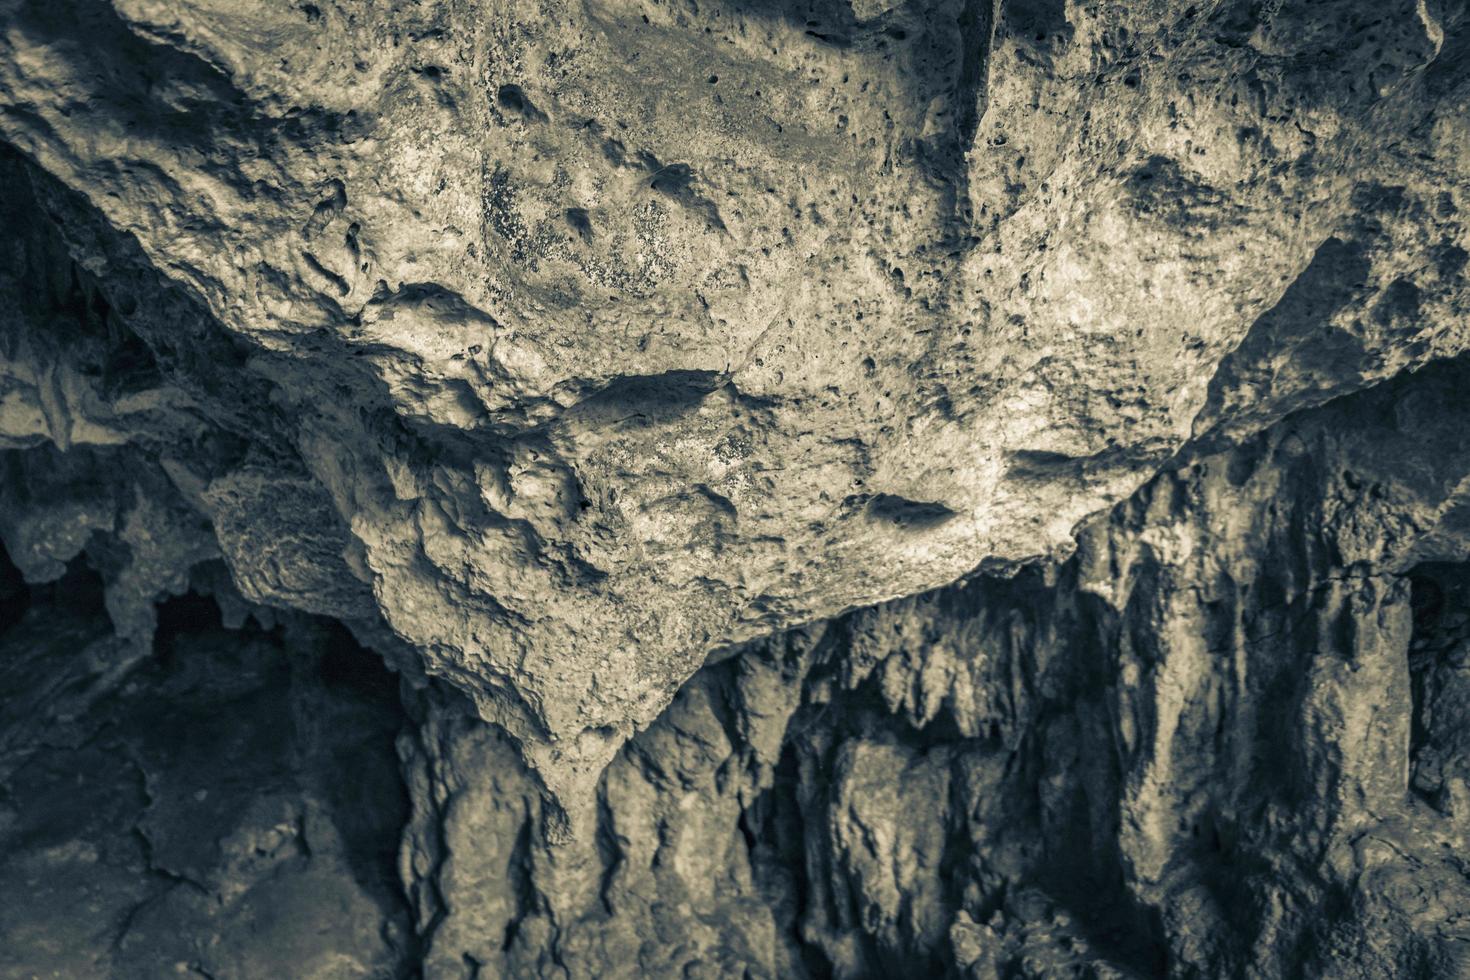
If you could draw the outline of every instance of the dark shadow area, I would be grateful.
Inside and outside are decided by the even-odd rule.
[[[397,879],[396,854],[410,808],[394,744],[404,722],[394,675],[338,623],[286,614],[271,628],[226,629],[215,600],[192,592],[160,603],[153,651],[116,677],[104,658],[123,656],[106,625],[101,578],[80,556],[57,582],[10,590],[26,611],[0,638],[6,666],[32,657],[38,668],[12,678],[47,695],[29,698],[33,711],[0,717],[0,804],[13,818],[0,826],[0,895],[28,895],[25,904],[0,899],[0,975],[154,977],[172,974],[180,962],[199,975],[329,975],[333,963],[357,961],[382,976],[411,976],[416,947],[409,910]],[[86,662],[75,686],[91,689],[87,701],[55,696],[47,687],[68,662]],[[27,692],[10,686],[6,703],[27,701]],[[84,635],[62,629],[79,621],[94,624]]]
[[[1409,574],[1413,628],[1408,654],[1412,708],[1409,752],[1410,770],[1409,789],[1421,800],[1442,813],[1450,809],[1449,791],[1453,782],[1470,777],[1470,564],[1422,563]]]
[[[12,561],[2,545],[0,545],[0,635],[18,623],[30,605],[31,593],[19,570]]]

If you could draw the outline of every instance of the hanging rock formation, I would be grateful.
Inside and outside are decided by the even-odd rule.
[[[52,880],[46,901],[0,904],[1,967],[21,975],[369,976],[1150,976],[1447,976],[1467,970],[1465,623],[1470,622],[1470,241],[1470,14],[1459,0],[1083,3],[1072,0],[475,0],[281,3],[255,0],[0,0],[0,604],[5,614],[0,816],[8,894]],[[320,941],[252,918],[293,902],[320,907]],[[180,624],[179,609],[216,609],[227,629]],[[239,780],[200,771],[211,754],[240,758]],[[396,885],[383,875],[384,840],[402,836]],[[85,803],[61,797],[70,771],[95,782]],[[58,925],[85,890],[97,921]],[[68,805],[113,816],[57,823]]]

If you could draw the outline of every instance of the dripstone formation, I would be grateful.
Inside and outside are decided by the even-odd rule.
[[[1470,17],[1463,0],[1079,3],[1072,0],[318,0],[0,0],[0,923],[0,977],[842,977],[1466,977],[1470,969]]]

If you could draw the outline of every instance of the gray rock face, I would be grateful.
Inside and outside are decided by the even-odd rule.
[[[1285,413],[1464,349],[1466,106],[1461,5],[1402,1],[1317,8],[1257,4],[982,2],[649,4],[608,0],[400,5],[8,0],[0,11],[0,134],[26,162],[9,164],[11,208],[28,211],[17,290],[91,339],[59,343],[47,315],[7,329],[5,444],[141,454],[183,509],[150,518],[190,542],[148,581],[176,581],[202,547],[216,546],[248,599],[357,621],[469,695],[481,716],[510,730],[539,776],[562,802],[585,801],[601,768],[633,730],[650,722],[712,650],[991,568],[1069,553],[1077,523],[1129,495],[1193,439],[1245,436]],[[7,539],[23,555],[40,530],[14,530]]]
[[[58,586],[42,590],[0,635],[0,674],[6,694],[0,720],[0,977],[152,978],[168,976],[348,978],[387,978],[405,975],[415,941],[392,859],[408,804],[392,750],[401,717],[393,677],[337,627],[294,617],[274,630],[224,631],[212,603],[197,597],[164,607],[166,642],[120,684],[111,667],[111,648],[123,641],[110,627],[91,576],[76,568]]]
[[[1450,0],[1085,4],[1064,0],[809,0],[268,3],[257,0],[0,0],[0,519],[2,895],[45,886],[34,902],[0,902],[0,966],[16,975],[644,977],[1462,976],[1468,972],[1466,644],[1470,629],[1470,241],[1470,13]],[[181,625],[176,612],[214,603],[230,631]],[[382,658],[399,684],[358,683]],[[396,886],[379,859],[401,834]]]
[[[699,672],[655,724],[624,748],[599,785],[597,808],[571,845],[548,846],[538,832],[539,793],[503,735],[428,704],[404,749],[415,805],[404,860],[425,940],[426,971],[446,976],[675,976],[1052,978],[1062,976],[1461,977],[1470,969],[1464,922],[1470,886],[1462,861],[1470,819],[1464,706],[1470,571],[1456,494],[1470,465],[1465,424],[1470,366],[1461,361],[1294,418],[1244,445],[1160,477],[1080,537],[1077,555],[1055,571],[1028,570],[1007,581],[986,578],[774,638]]]

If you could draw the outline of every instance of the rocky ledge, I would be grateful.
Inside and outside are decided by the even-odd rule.
[[[1071,0],[543,0],[271,3],[254,0],[0,0],[0,677],[0,968],[19,976],[914,976],[1457,977],[1470,970],[1470,758],[1470,289],[1470,13],[1456,0],[1082,3]]]

